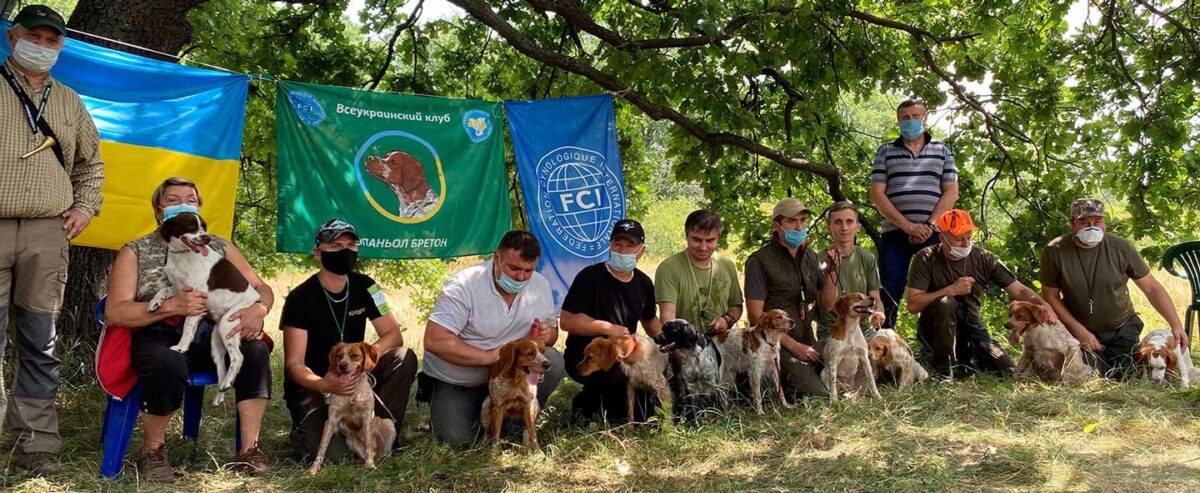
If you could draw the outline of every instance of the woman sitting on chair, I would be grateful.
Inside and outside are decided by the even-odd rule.
[[[182,291],[171,297],[155,312],[148,311],[149,302],[159,288],[169,284],[162,269],[166,262],[167,246],[156,231],[123,246],[116,257],[109,280],[106,314],[106,325],[132,328],[131,362],[142,386],[141,403],[144,446],[138,454],[137,466],[142,479],[160,482],[172,482],[176,474],[166,459],[164,437],[171,417],[183,404],[190,372],[215,370],[209,348],[212,323],[202,322],[191,349],[182,354],[170,349],[181,337],[184,317],[205,313],[205,294],[197,291]],[[260,426],[271,393],[270,348],[261,338],[264,320],[274,300],[272,289],[263,282],[236,247],[225,240],[213,236],[209,247],[224,255],[261,295],[262,301],[231,315],[241,323],[233,332],[240,337],[244,363],[234,382],[237,412],[240,417],[240,449],[231,467],[242,472],[261,474],[267,470],[267,456],[257,447]],[[164,181],[153,193],[151,203],[158,223],[181,210],[193,211],[202,204],[196,183],[184,178],[172,177]]]

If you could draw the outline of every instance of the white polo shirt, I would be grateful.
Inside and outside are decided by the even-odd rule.
[[[469,345],[485,350],[491,350],[509,342],[529,335],[531,323],[536,318],[546,322],[555,316],[551,290],[547,280],[539,272],[534,272],[528,285],[517,295],[510,308],[504,301],[493,278],[493,261],[489,261],[459,271],[444,283],[429,320],[447,329]],[[486,384],[489,371],[488,366],[470,367],[449,363],[426,349],[423,361],[423,371],[431,377],[460,386],[473,387]]]

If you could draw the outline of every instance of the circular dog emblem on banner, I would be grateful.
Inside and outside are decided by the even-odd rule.
[[[378,132],[365,141],[354,158],[354,170],[356,179],[366,199],[381,216],[401,224],[413,224],[425,221],[437,214],[441,207],[446,193],[446,183],[441,160],[437,150],[426,140],[412,133],[396,130]],[[377,182],[395,195],[395,200],[382,201],[373,196],[368,185],[368,181]],[[431,161],[433,165],[431,170],[436,170],[436,176],[426,173],[426,165]]]
[[[612,224],[625,216],[625,199],[623,189],[616,175],[606,166],[603,154],[592,150],[567,146],[552,150],[540,159],[536,169],[539,180],[537,202],[540,215],[555,242],[564,249],[582,258],[595,258],[607,252]]]
[[[492,134],[492,125],[489,114],[481,110],[470,110],[464,113],[463,120],[463,126],[465,131],[472,142],[478,143],[487,139]]]
[[[288,92],[288,99],[295,110],[299,120],[305,124],[314,127],[318,126],[326,119],[326,114],[319,100],[312,94],[304,91],[296,90]]]

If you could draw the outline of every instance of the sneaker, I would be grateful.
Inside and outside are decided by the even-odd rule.
[[[243,452],[238,454],[231,463],[227,464],[226,468],[231,471],[244,474],[255,475],[262,475],[269,471],[269,460],[267,455],[259,448],[257,442],[255,445]]]
[[[27,470],[30,475],[38,477],[56,474],[59,470],[56,458],[57,454],[48,452],[25,452],[17,455],[14,459],[14,464],[23,469]]]
[[[165,451],[165,443],[154,450],[147,450],[143,448],[139,453],[136,464],[137,470],[142,479],[150,482],[163,483],[173,483],[177,477],[177,473],[170,465],[167,459]]]

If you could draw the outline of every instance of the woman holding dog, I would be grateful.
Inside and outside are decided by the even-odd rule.
[[[171,418],[182,405],[190,371],[212,371],[214,366],[209,349],[212,322],[203,320],[191,350],[181,354],[169,348],[180,340],[184,317],[205,314],[206,293],[189,289],[176,293],[156,311],[149,311],[149,302],[159,289],[169,284],[163,269],[166,262],[167,247],[157,230],[124,246],[117,254],[109,279],[106,313],[106,325],[132,328],[131,363],[142,386],[141,398],[143,446],[138,455],[137,466],[141,477],[152,482],[173,482],[176,476],[166,457],[164,440]],[[263,321],[274,302],[273,291],[255,272],[237,248],[226,240],[211,235],[212,241],[208,246],[231,262],[261,297],[261,301],[232,315],[240,323],[229,336],[242,338],[243,365],[234,383],[242,447],[231,465],[232,469],[254,474],[265,473],[268,468],[268,458],[258,446],[259,432],[267,403],[271,395],[270,346],[263,338]],[[198,213],[202,200],[196,184],[187,178],[171,177],[160,184],[151,197],[151,205],[159,224],[181,213]]]

